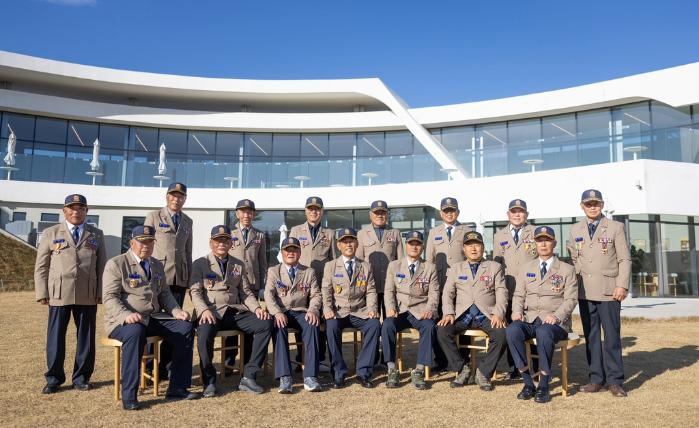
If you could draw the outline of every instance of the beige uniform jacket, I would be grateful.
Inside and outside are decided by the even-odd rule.
[[[434,319],[438,316],[437,312],[440,295],[436,269],[433,264],[420,259],[414,275],[410,277],[409,261],[403,256],[401,259],[391,262],[388,267],[384,295],[384,303],[387,311],[393,310],[400,314],[408,311],[419,320],[424,311],[432,311]]]
[[[248,311],[253,312],[260,307],[257,296],[250,287],[243,262],[229,255],[225,274],[221,269],[217,260],[213,253],[194,261],[191,288],[191,296],[194,307],[194,313],[193,318],[198,319],[205,310],[210,310],[217,319],[222,319],[225,312],[229,307],[242,312]]]
[[[315,272],[317,281],[320,285],[322,282],[324,269],[327,262],[335,258],[334,250],[335,244],[333,230],[321,226],[318,231],[317,236],[313,242],[307,221],[302,224],[292,227],[289,236],[299,240],[301,247],[301,257],[299,261],[300,264],[311,267]]]
[[[73,238],[65,222],[62,222],[45,230],[37,252],[34,275],[36,299],[49,299],[49,305],[54,306],[77,305],[96,305],[98,298],[102,298],[102,275],[105,267],[106,257],[103,231],[85,223],[84,228],[77,245],[73,242]]]
[[[567,244],[575,267],[575,272],[579,275],[579,299],[598,301],[611,301],[614,288],[620,287],[628,290],[631,272],[631,261],[629,248],[623,224],[603,217],[600,221],[592,239],[590,239],[586,219],[572,226]]]
[[[520,230],[518,243],[515,244],[509,225],[501,229],[494,235],[493,252],[493,259],[502,264],[504,268],[506,285],[511,299],[514,294],[516,283],[521,266],[538,257],[536,249],[536,244],[533,238],[535,227],[527,224]]]
[[[451,240],[447,237],[446,224],[442,224],[432,229],[431,229],[428,236],[425,260],[435,264],[437,269],[440,286],[445,284],[448,269],[458,263],[465,260],[463,252],[463,247],[464,235],[472,229],[457,222],[453,227]]]
[[[522,266],[517,281],[517,287],[513,299],[513,312],[522,314],[526,322],[533,323],[538,317],[543,322],[547,316],[552,315],[558,318],[560,326],[568,332],[572,332],[572,322],[571,315],[578,302],[578,287],[573,266],[563,262],[555,258],[542,279],[538,258]]]
[[[229,253],[231,255],[244,263],[246,275],[251,288],[257,297],[260,288],[264,287],[267,270],[266,239],[264,233],[257,229],[251,226],[248,235],[248,239],[246,243],[238,224],[232,231],[232,240],[233,244]]]
[[[379,241],[373,226],[369,225],[363,227],[358,233],[358,247],[356,255],[357,258],[368,261],[371,265],[376,287],[378,293],[383,293],[386,276],[389,263],[403,257],[403,245],[399,229],[384,229],[381,240]]]
[[[182,287],[188,287],[192,264],[192,219],[181,211],[179,226],[176,232],[173,221],[167,208],[158,209],[147,214],[144,225],[154,227],[156,240],[152,257],[160,261],[164,266],[167,284]]]
[[[296,275],[293,283],[292,283],[285,265],[281,264],[268,269],[267,278],[264,294],[268,312],[273,315],[291,310],[301,312],[308,312],[319,316],[322,300],[320,286],[317,282],[315,273],[312,268],[299,264],[296,265]]]
[[[349,315],[364,319],[369,319],[369,311],[378,314],[378,301],[372,271],[369,263],[355,258],[352,278],[349,278],[342,256],[335,260],[327,262],[324,270],[322,287],[323,307],[324,312],[331,310],[335,312],[337,318],[343,318]]]
[[[444,315],[453,315],[457,319],[475,303],[479,310],[490,320],[494,314],[504,320],[507,308],[508,294],[504,279],[502,266],[496,262],[483,260],[480,265],[474,278],[467,260],[456,264],[449,271],[442,295],[442,309]]]
[[[148,325],[151,316],[165,315],[162,311],[173,316],[180,308],[171,293],[167,283],[162,263],[153,257],[149,260],[151,276],[150,281],[131,250],[125,253],[114,257],[107,262],[103,277],[103,294],[102,298],[105,312],[104,319],[105,327],[108,337],[117,326],[123,325],[126,317],[134,313],[139,313],[143,318],[143,324]]]

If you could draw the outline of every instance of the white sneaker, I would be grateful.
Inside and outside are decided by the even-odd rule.
[[[322,390],[322,386],[321,385],[315,377],[307,377],[305,378],[304,379],[304,390],[312,392],[318,392]]]

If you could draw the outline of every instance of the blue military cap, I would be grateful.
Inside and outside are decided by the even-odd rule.
[[[455,198],[451,197],[448,197],[441,200],[440,209],[440,210],[444,210],[448,208],[457,209],[458,209],[458,202]]]
[[[336,230],[335,237],[337,241],[341,241],[343,239],[348,238],[352,238],[357,239],[357,234],[355,229],[353,228],[340,228]]]
[[[373,202],[372,203],[370,208],[371,212],[380,211],[388,211],[388,206],[386,202],[382,200],[377,200]]]
[[[210,238],[213,239],[221,237],[226,237],[231,238],[231,231],[229,227],[224,225],[217,225],[212,228]]]
[[[535,229],[534,236],[535,239],[542,237],[550,238],[551,240],[555,240],[555,234],[554,229],[548,226],[540,226]]]
[[[482,235],[478,232],[474,231],[470,231],[465,234],[464,239],[464,244],[465,244],[472,241],[476,241],[482,244],[484,243]]]
[[[147,241],[155,239],[155,230],[152,226],[138,225],[132,229],[131,238],[140,241]]]
[[[584,203],[590,201],[596,201],[603,202],[603,199],[602,194],[600,191],[593,189],[588,189],[583,192],[581,198],[581,203]]]
[[[281,245],[281,249],[285,249],[289,247],[293,247],[300,248],[300,243],[298,239],[293,237],[287,237],[282,241]]]
[[[87,202],[85,196],[78,194],[72,194],[65,197],[64,206],[65,207],[76,204],[79,205],[87,206]]]
[[[527,205],[525,201],[520,199],[514,199],[516,200],[512,200],[509,204],[508,210],[511,210],[515,208],[520,208],[524,210],[525,211],[527,211]]]
[[[182,183],[178,182],[174,182],[176,183],[171,183],[168,187],[167,193],[174,193],[176,192],[185,195],[187,194],[187,186]]]
[[[305,206],[306,208],[313,207],[323,208],[323,201],[320,197],[314,196],[307,198]]]
[[[419,241],[421,244],[424,243],[424,236],[422,232],[416,231],[411,231],[407,233],[406,242],[417,241]]]
[[[241,199],[243,200],[239,200],[236,206],[236,210],[244,208],[249,208],[253,210],[255,210],[255,204],[252,200],[248,199]]]

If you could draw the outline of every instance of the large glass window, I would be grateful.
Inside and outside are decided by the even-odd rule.
[[[664,277],[666,286],[664,295],[673,297],[696,295],[697,283],[696,284],[697,270],[695,255],[693,249],[696,248],[696,237],[691,229],[695,229],[688,224],[677,224],[661,223],[662,247],[662,258],[664,270]]]
[[[532,167],[538,169],[549,169],[542,163],[541,144],[541,128],[540,119],[509,122],[508,127],[508,173],[518,173],[531,171]]]
[[[206,158],[212,159],[214,154],[216,153],[216,135],[214,132],[198,131],[190,131],[188,137],[188,153],[199,156],[203,156]]]
[[[67,142],[69,146],[88,147],[92,148],[94,141],[99,137],[99,125],[95,123],[71,121],[68,124]],[[102,141],[99,142],[102,146]]]
[[[656,251],[657,243],[656,224],[651,222],[640,222],[630,221],[629,226],[630,248],[632,264],[632,279],[631,277],[632,294],[639,297],[654,296],[658,296],[660,292],[660,285]]]
[[[653,149],[650,144],[650,107],[648,102],[627,105],[613,108],[612,109],[613,160],[629,160],[653,157],[649,151]]]
[[[543,139],[542,148],[542,152],[543,168],[550,169],[567,168],[577,166],[578,162],[578,155],[576,133],[576,124],[575,115],[571,114],[567,115],[542,118],[542,135]]]
[[[507,164],[508,155],[507,126],[504,122],[499,124],[480,125],[476,127],[476,138],[480,147],[481,141],[483,146],[484,160],[481,176],[491,176],[504,175],[508,173]]]
[[[159,137],[160,144],[158,144],[159,147],[162,143],[166,146],[167,153],[181,153],[179,154],[187,153],[187,131],[166,129],[161,129],[159,133]]]
[[[588,165],[612,162],[614,158],[612,154],[610,142],[612,121],[611,123],[611,114],[609,109],[603,109],[584,112],[577,114],[579,153],[579,161],[580,165]]]
[[[329,139],[328,134],[301,134],[301,143],[300,150],[301,158],[324,158],[329,156]]]
[[[121,252],[122,254],[129,250],[130,246],[131,232],[135,226],[142,225],[145,220],[145,217],[141,217],[125,216],[122,220],[121,247]]]

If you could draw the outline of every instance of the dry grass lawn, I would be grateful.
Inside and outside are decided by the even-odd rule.
[[[297,393],[287,396],[278,395],[275,389],[258,397],[235,390],[237,375],[223,383],[225,395],[211,399],[169,403],[164,401],[165,382],[157,399],[148,390],[139,398],[145,408],[137,412],[124,412],[113,398],[111,349],[99,347],[92,381],[96,389],[90,392],[78,392],[66,386],[57,394],[45,396],[40,393],[44,384],[46,308],[34,303],[33,292],[0,293],[0,397],[3,426],[109,426],[157,424],[161,426],[286,426],[308,424],[319,426],[354,426],[362,424],[377,426],[454,426],[466,424],[476,426],[605,426],[697,426],[699,422],[699,393],[696,388],[699,377],[699,322],[695,319],[679,319],[667,321],[631,320],[623,324],[623,339],[628,399],[615,399],[608,392],[589,395],[575,392],[576,388],[587,380],[583,345],[571,350],[571,396],[562,398],[558,368],[554,370],[552,402],[545,405],[515,400],[522,384],[499,381],[492,393],[483,393],[474,386],[457,389],[448,387],[452,374],[435,377],[430,391],[416,391],[407,384],[397,390],[389,390],[381,385],[372,390],[367,390],[352,382],[344,390],[329,390],[316,394],[304,393],[300,387],[300,375],[295,376]],[[68,340],[67,377],[71,375],[74,340]],[[414,363],[415,337],[409,343],[408,363]],[[275,386],[268,374],[260,381],[267,389]],[[100,311],[98,315],[98,337],[103,334]],[[377,382],[385,381],[385,373],[376,373]],[[75,337],[72,325],[67,336]],[[202,390],[196,379],[194,390]],[[578,321],[575,331],[582,331]]]

